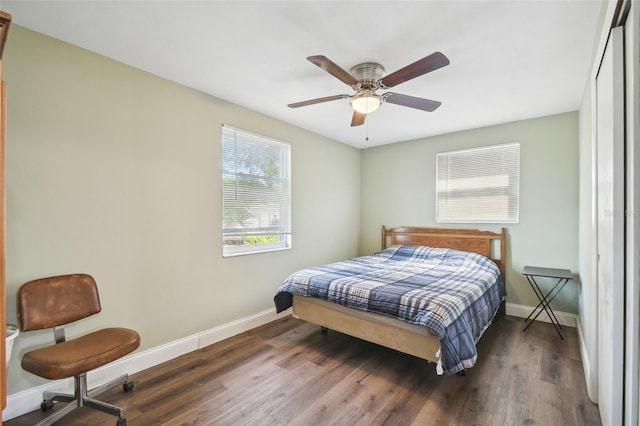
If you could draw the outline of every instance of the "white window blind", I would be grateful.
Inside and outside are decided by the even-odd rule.
[[[225,125],[222,129],[222,168],[223,190],[223,256],[228,256],[282,249],[291,247],[291,193],[290,170],[290,145],[264,137],[233,128]]]
[[[491,223],[519,223],[519,183],[520,147],[519,143],[506,144],[470,149],[438,153],[436,160],[436,205],[436,222]]]

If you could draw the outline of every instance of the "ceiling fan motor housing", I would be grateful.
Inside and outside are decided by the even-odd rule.
[[[359,81],[358,87],[365,89],[377,89],[376,84],[385,74],[385,70],[383,66],[377,63],[370,62],[366,62],[354,66],[350,69],[350,73]]]

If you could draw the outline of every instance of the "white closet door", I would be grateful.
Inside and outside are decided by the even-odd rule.
[[[625,425],[639,425],[640,379],[640,301],[640,135],[640,1],[632,4],[625,25],[625,54],[626,144],[625,160],[627,165],[626,176],[626,278],[626,302],[625,323],[626,327],[625,348]]]
[[[597,162],[598,262],[598,402],[603,425],[621,425],[623,421],[624,333],[624,140],[624,91],[623,28],[614,28],[611,33],[596,80],[597,122]]]

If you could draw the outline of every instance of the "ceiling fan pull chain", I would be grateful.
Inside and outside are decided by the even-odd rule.
[[[368,126],[368,122],[369,121],[365,122],[365,141],[364,148],[365,150],[368,146],[369,138]]]

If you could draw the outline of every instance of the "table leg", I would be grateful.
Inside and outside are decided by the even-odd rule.
[[[533,276],[525,275],[540,302],[524,321],[528,324],[524,327],[523,332],[526,331],[533,321],[541,314],[543,310],[546,312],[555,328],[561,339],[564,340],[561,331],[562,327],[554,313],[550,305],[553,299],[557,296],[568,281],[568,279],[560,278],[550,291],[545,295],[535,280]]]

